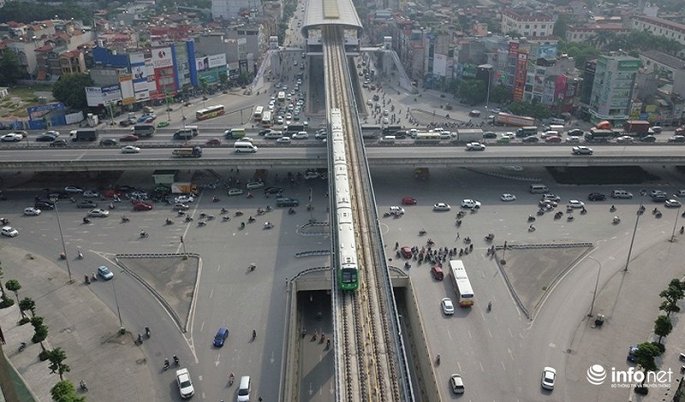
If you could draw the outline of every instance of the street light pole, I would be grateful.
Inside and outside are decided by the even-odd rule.
[[[598,286],[599,281],[602,267],[602,264],[592,256],[587,256],[587,258],[588,258],[596,263],[597,263],[598,267],[597,275],[592,298],[590,311],[589,312],[587,316],[589,317],[593,317],[594,303],[595,303]]]
[[[120,331],[119,329],[120,334],[124,334],[125,332],[125,326],[124,328],[123,322],[120,311],[120,307],[118,301],[116,289],[115,282],[118,279],[114,278],[112,280],[112,285],[115,303],[119,322],[120,326]]]
[[[57,207],[58,202],[54,202],[54,206],[60,237],[62,247],[68,273],[69,280],[68,283],[73,283],[72,275],[71,273],[69,259],[67,255],[65,243],[60,219],[58,209],[58,205]]]
[[[675,233],[677,225],[678,219],[678,218],[680,215],[681,206],[679,206],[677,212],[674,222],[674,224],[672,234],[670,241],[670,242],[674,242],[675,240]]]
[[[487,87],[486,104],[485,108],[488,109],[489,107],[490,92],[491,82],[492,67],[491,66],[488,70],[488,83]]]
[[[637,211],[635,224],[634,229],[632,235],[627,258],[624,270],[624,272],[627,272],[631,256],[633,246],[640,217],[643,213],[642,205],[641,208]]]

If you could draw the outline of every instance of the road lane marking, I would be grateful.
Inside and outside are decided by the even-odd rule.
[[[503,361],[500,361],[502,367],[505,372],[506,370],[506,369],[505,365]]]
[[[203,332],[204,327],[205,323],[204,320],[201,324],[200,328],[200,332]]]
[[[489,328],[488,329],[488,333],[491,339],[492,337],[493,339],[493,335]]]
[[[508,354],[509,352],[510,358],[513,360],[511,361],[515,360],[514,357],[512,350],[509,348],[507,348]]]
[[[448,337],[451,341],[453,339],[450,331],[449,330],[448,328],[447,333]]]
[[[481,371],[482,372],[484,372],[485,371],[483,366],[481,362],[479,360],[479,364]]]
[[[221,271],[221,267],[220,263],[217,267],[217,272],[220,272]]]
[[[510,327],[507,328],[507,329],[511,338],[515,337],[514,336],[512,332]]]
[[[214,288],[212,288],[211,290],[210,288],[209,298],[211,299],[213,298]]]
[[[470,330],[467,331],[469,338],[473,339],[472,338],[472,335],[470,331]]]

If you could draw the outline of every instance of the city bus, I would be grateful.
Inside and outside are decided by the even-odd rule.
[[[437,132],[423,132],[425,133],[420,133],[416,134],[415,141],[415,143],[437,143],[441,141],[441,133]]]
[[[277,100],[280,102],[285,102],[286,96],[286,95],[284,91],[279,91],[277,95]]]
[[[450,260],[450,270],[451,276],[458,298],[457,302],[462,307],[471,307],[474,303],[474,293],[463,263],[462,260]]]
[[[216,117],[224,114],[225,110],[223,105],[213,105],[215,106],[210,106],[206,108],[196,111],[196,120],[204,120]]]
[[[270,127],[272,124],[272,112],[268,110],[267,110],[263,112],[262,116],[261,123],[263,127]]]
[[[152,124],[136,124],[132,129],[132,133],[140,138],[149,137],[150,137],[155,134],[156,129],[154,125]]]
[[[256,106],[254,112],[254,121],[261,121],[262,119],[264,108],[263,106]]]

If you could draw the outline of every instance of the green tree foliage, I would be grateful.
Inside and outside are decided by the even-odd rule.
[[[498,85],[493,88],[491,88],[490,99],[492,102],[502,104],[511,101],[511,92],[508,88],[503,85]]]
[[[553,34],[561,38],[565,38],[570,18],[570,15],[563,14],[558,16],[557,20],[554,25],[553,30]]]
[[[48,352],[48,359],[50,363],[49,367],[52,373],[58,373],[60,377],[60,381],[64,381],[63,374],[70,371],[70,367],[63,362],[67,358],[66,354],[62,349],[58,347]]]
[[[464,80],[459,87],[459,95],[463,100],[472,105],[485,101],[486,95],[486,85],[483,81],[479,80]]]
[[[545,106],[541,104],[537,103],[521,102],[514,102],[509,105],[509,108],[513,114],[533,117],[537,119],[545,119],[550,117],[551,113],[549,109]]]
[[[592,44],[583,42],[581,43],[560,42],[559,49],[560,53],[565,53],[574,58],[576,68],[583,68],[587,60],[588,61],[597,58],[601,53],[599,49]]]
[[[32,343],[39,343],[43,351],[46,350],[42,342],[47,338],[48,332],[48,327],[43,324],[44,320],[43,318],[38,316],[31,319],[31,323],[34,328],[34,334],[32,338]]]
[[[18,281],[13,279],[12,280],[8,280],[5,284],[5,288],[10,291],[12,291],[15,295],[17,302],[19,302],[18,292],[21,288],[22,287]],[[24,318],[25,317],[24,312],[20,307],[20,313],[22,318]]]
[[[78,395],[74,386],[70,381],[67,380],[56,383],[50,391],[53,402],[85,402],[85,397],[80,396]]]
[[[86,24],[92,24],[92,11],[82,5],[69,1],[55,5],[42,3],[38,6],[32,2],[13,1],[6,2],[0,13],[0,22],[16,21],[17,22],[29,23],[35,21],[52,19],[55,15],[67,20],[71,18],[82,21]]]
[[[646,342],[638,345],[638,349],[635,353],[636,363],[643,368],[646,380],[646,375],[647,371],[655,371],[657,368],[655,360],[655,357],[659,356],[661,353],[660,349],[655,345],[650,342]]]
[[[73,109],[82,110],[86,108],[87,104],[85,92],[85,87],[92,86],[93,82],[88,74],[83,74],[77,73],[75,74],[68,74],[62,75],[58,81],[53,85],[53,96],[57,99]]]
[[[19,303],[19,308],[23,311],[30,311],[32,317],[35,317],[35,307],[36,309],[35,301],[28,297],[24,297]]]
[[[0,86],[10,86],[16,84],[17,80],[21,78],[24,74],[24,72],[15,53],[9,50],[0,52]]]
[[[654,333],[659,336],[658,343],[661,344],[662,337],[668,336],[671,332],[673,328],[672,322],[668,316],[664,315],[661,315],[655,320]]]
[[[666,312],[668,317],[673,312],[679,312],[680,310],[678,303],[685,295],[685,287],[682,282],[677,279],[672,279],[667,288],[660,293],[659,295],[663,300],[659,308],[661,310]]]

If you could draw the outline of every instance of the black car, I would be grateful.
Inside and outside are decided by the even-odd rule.
[[[118,145],[118,140],[113,138],[112,138],[101,139],[100,144],[102,146],[114,146]]]
[[[535,136],[530,136],[523,138],[522,142],[527,143],[535,143],[539,142],[539,138]]]
[[[284,191],[283,188],[279,187],[272,186],[264,188],[264,192],[266,194],[279,194],[283,192]]]
[[[271,129],[266,129],[259,131],[258,135],[263,136],[272,131]]]
[[[583,136],[584,134],[583,130],[579,129],[571,129],[573,130],[569,130],[567,134],[569,135],[567,136]]]
[[[588,195],[588,200],[593,201],[603,201],[606,199],[606,195],[602,193],[593,192]]]
[[[496,139],[497,137],[497,133],[493,132],[487,132],[483,133],[483,138],[486,139]]]
[[[98,206],[97,205],[94,201],[90,200],[82,200],[77,203],[77,207],[80,208],[95,208]]]
[[[36,136],[36,141],[39,142],[51,142],[55,141],[55,136],[47,134],[44,134],[37,137]]]
[[[56,139],[50,143],[50,147],[66,147],[68,144],[66,140],[62,138],[57,138],[59,139]]]
[[[53,202],[45,200],[36,200],[33,207],[42,210],[52,210],[55,208],[55,204]]]

